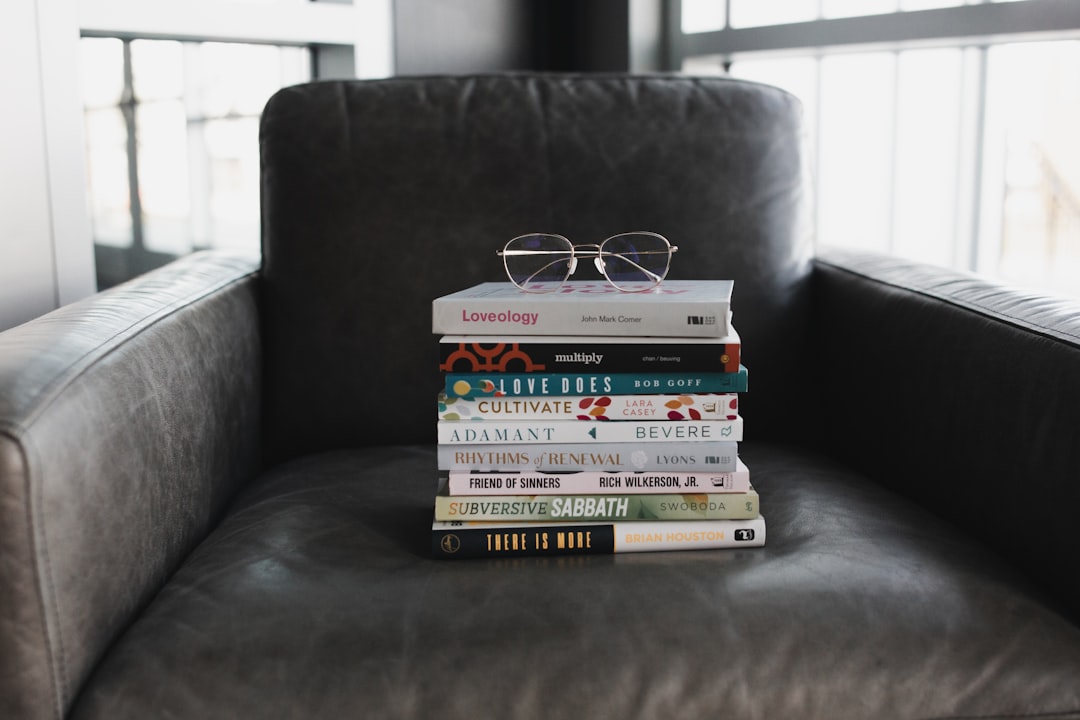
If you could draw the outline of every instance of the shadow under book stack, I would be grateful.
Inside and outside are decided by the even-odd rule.
[[[747,468],[737,456],[743,430],[737,397],[747,389],[747,369],[741,365],[741,342],[731,323],[731,281],[669,281],[648,293],[623,293],[601,283],[570,281],[552,293],[524,293],[509,283],[485,283],[433,301],[433,331],[440,336],[440,367],[445,384],[438,396],[438,486],[432,530],[433,554],[449,558],[610,553],[762,546],[765,541],[765,525]]]

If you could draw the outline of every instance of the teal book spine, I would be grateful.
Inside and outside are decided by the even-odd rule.
[[[746,392],[748,387],[748,372],[743,365],[735,373],[585,373],[581,374],[495,373],[450,373],[446,375],[444,390],[447,396],[469,399],[480,397],[526,396],[573,396],[585,394],[640,394]]]

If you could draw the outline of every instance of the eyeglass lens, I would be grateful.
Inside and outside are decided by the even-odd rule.
[[[643,284],[647,287],[655,286],[662,281],[668,270],[670,262],[670,246],[664,238],[658,235],[643,233],[627,233],[610,237],[600,245],[600,256],[605,275],[612,284],[621,289],[640,289],[634,286]]]
[[[573,257],[572,243],[567,239],[558,235],[540,234],[530,234],[515,238],[506,245],[503,256],[507,272],[513,282],[519,287],[526,289],[531,287],[542,288],[547,285],[558,286],[570,276]]]

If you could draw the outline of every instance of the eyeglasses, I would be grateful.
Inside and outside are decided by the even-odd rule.
[[[575,272],[578,258],[593,258],[596,267],[612,286],[623,292],[645,292],[658,286],[669,271],[671,256],[678,248],[661,235],[651,232],[630,232],[612,236],[597,244],[574,245],[565,237],[557,234],[537,233],[522,235],[511,239],[502,250],[496,253],[503,258],[507,274],[514,285],[526,292],[550,292],[556,290]]]

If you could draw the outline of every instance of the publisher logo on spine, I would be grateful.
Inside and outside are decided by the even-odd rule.
[[[735,542],[743,542],[752,541],[756,535],[752,528],[747,528],[745,529],[736,529],[733,534]]]
[[[687,315],[687,325],[694,325],[713,326],[717,324],[717,319],[715,315]]]
[[[447,554],[455,554],[461,549],[461,540],[456,534],[448,533],[441,539],[440,544],[443,551]]]

